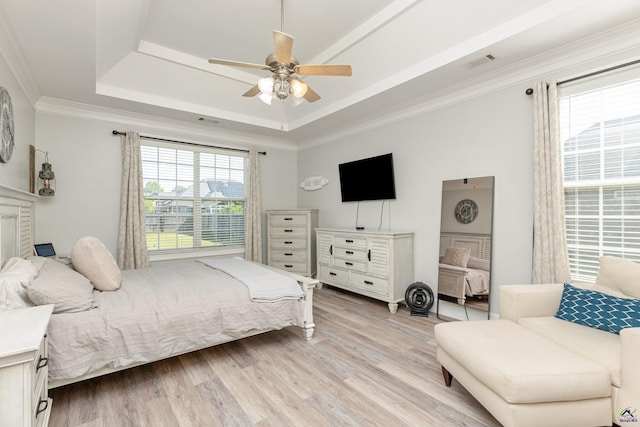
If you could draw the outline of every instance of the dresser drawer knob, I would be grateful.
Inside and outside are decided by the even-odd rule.
[[[345,253],[349,255],[353,255],[354,252],[352,251],[345,251]]]
[[[337,276],[337,273],[333,272],[329,272],[330,275],[333,276]]]
[[[285,264],[284,267],[289,268],[293,268],[293,265]]]
[[[346,243],[353,243],[354,241],[350,239],[346,239],[346,241],[345,239]]]
[[[288,244],[289,245],[294,243],[291,241],[284,241],[284,244]]]
[[[353,266],[353,263],[351,262],[345,262],[345,265],[349,266]]]
[[[40,357],[36,365],[36,372],[38,371],[42,368],[48,365],[48,358],[46,358]]]
[[[36,413],[36,417],[41,413],[47,410],[48,406],[48,400],[40,400],[38,403]]]
[[[286,221],[290,221],[294,219],[291,217],[285,217],[284,220]]]
[[[289,233],[293,232],[293,230],[291,229],[284,229],[284,232]]]
[[[373,282],[366,280],[364,280],[364,283],[368,285],[373,285]]]
[[[293,256],[293,253],[284,253],[285,256]]]

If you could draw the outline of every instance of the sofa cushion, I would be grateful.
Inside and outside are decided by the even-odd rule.
[[[640,264],[620,258],[608,256],[602,256],[600,259],[598,272],[593,290],[621,297],[628,297],[640,299]]]
[[[509,403],[525,403],[566,402],[611,396],[611,380],[606,368],[513,322],[501,319],[466,322],[453,322],[437,324],[433,330],[438,344],[438,354],[443,351],[470,372],[481,382]]]
[[[618,334],[621,329],[632,327],[640,327],[640,300],[628,298],[620,298],[600,292],[575,287],[565,283],[559,308],[555,316],[560,319]]]
[[[620,336],[615,334],[548,316],[549,317],[536,317],[522,318],[517,321],[520,326],[560,345],[564,346],[581,355],[592,360],[610,371],[612,384],[617,387],[621,387],[621,343]]]

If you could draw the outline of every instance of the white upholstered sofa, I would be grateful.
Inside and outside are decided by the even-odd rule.
[[[442,366],[446,382],[456,379],[472,394],[504,425],[564,425],[640,425],[640,327],[624,327],[618,334],[562,319],[555,316],[568,296],[563,297],[564,284],[546,284],[542,285],[505,285],[499,287],[500,309],[500,320],[472,322],[453,322],[436,325],[435,335],[438,342],[438,359]],[[616,297],[631,298],[634,304],[640,304],[640,265],[617,258],[603,256],[595,284],[573,284],[580,291],[588,289]],[[578,311],[591,310],[590,303],[578,302]],[[637,326],[637,319],[632,322],[632,326]]]

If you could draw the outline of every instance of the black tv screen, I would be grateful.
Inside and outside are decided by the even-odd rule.
[[[382,155],[346,163],[339,164],[339,171],[342,202],[370,200],[396,199],[395,191],[394,174],[392,153]]]

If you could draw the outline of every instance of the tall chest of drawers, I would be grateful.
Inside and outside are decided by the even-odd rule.
[[[34,427],[47,426],[50,414],[52,401],[48,396],[48,359],[46,331],[54,305],[47,305],[0,312],[0,425]]]
[[[298,209],[296,210],[267,210],[268,238],[268,265],[285,270],[294,272],[311,278],[316,272],[316,247],[314,230],[318,224],[318,209]]]
[[[414,275],[413,252],[413,233],[403,232],[356,231],[329,229],[317,229],[318,278],[321,282],[373,298],[387,302],[390,312],[395,313],[399,303],[405,299],[406,290],[413,281]]]

